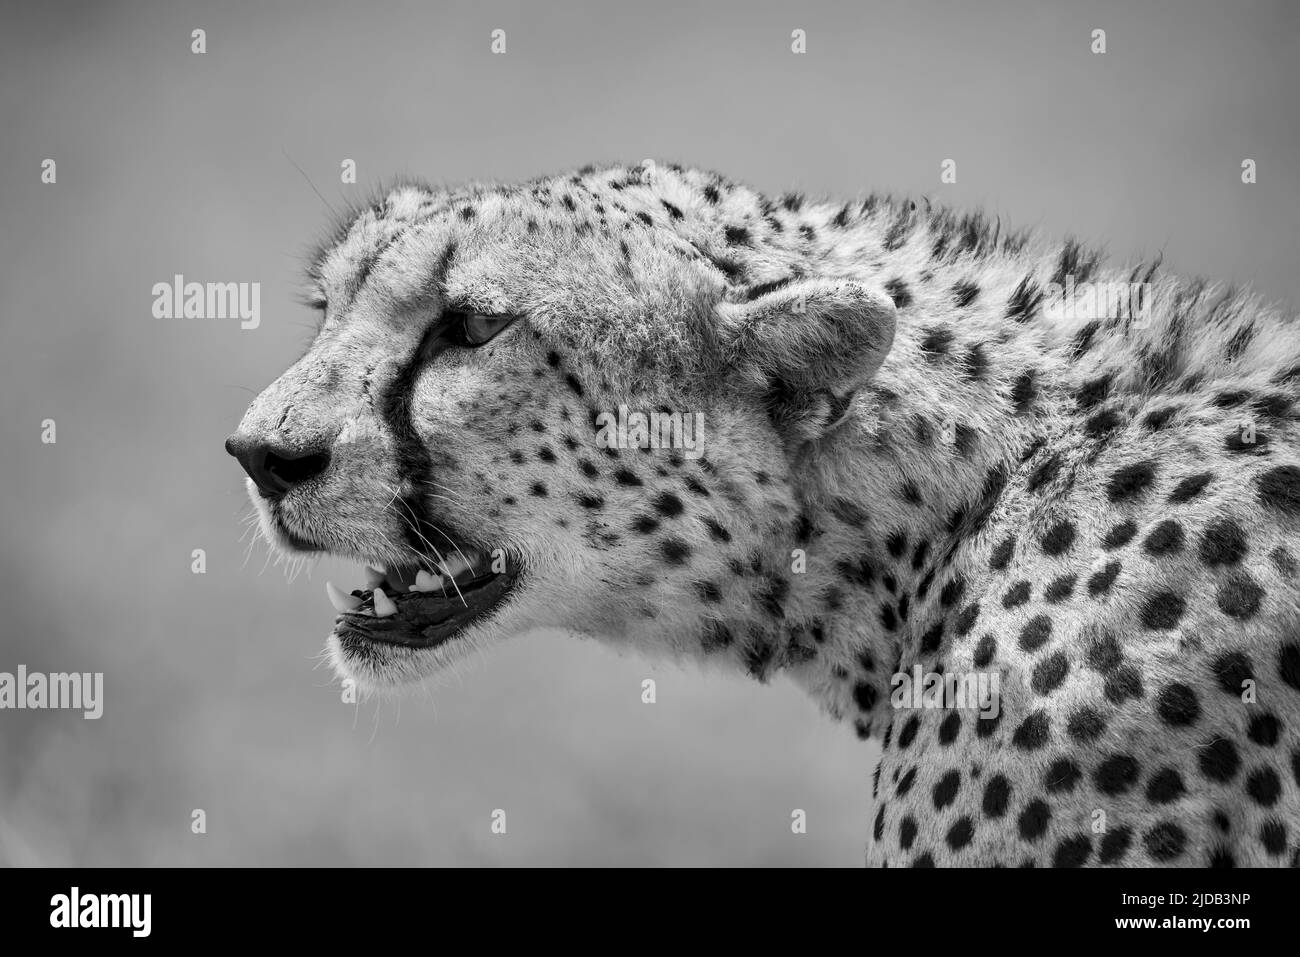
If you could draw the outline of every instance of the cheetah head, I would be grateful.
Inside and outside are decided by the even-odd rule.
[[[810,480],[803,473],[807,449],[835,442],[855,390],[871,377],[893,342],[894,306],[885,293],[849,267],[817,260],[804,237],[781,230],[771,202],[710,173],[647,167],[595,169],[520,185],[439,190],[405,184],[349,217],[317,254],[308,274],[320,329],[307,352],[254,400],[227,446],[248,472],[247,486],[268,539],[292,554],[332,553],[368,566],[364,588],[328,590],[337,613],[327,648],[337,672],[372,690],[422,679],[473,649],[534,628],[551,627],[682,655],[716,653],[718,628],[747,607],[728,605],[728,577],[749,574],[787,546]]]

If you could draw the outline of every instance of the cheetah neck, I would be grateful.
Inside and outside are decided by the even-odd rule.
[[[870,262],[870,276],[895,299],[899,321],[892,350],[869,387],[855,401],[851,421],[805,453],[800,545],[807,553],[807,574],[793,576],[809,607],[823,610],[819,625],[828,648],[796,672],[796,677],[833,716],[850,720],[863,738],[880,729],[889,700],[889,681],[909,652],[925,642],[926,604],[960,602],[961,578],[953,573],[968,546],[979,543],[1010,482],[1049,452],[1058,437],[1081,422],[1070,383],[1088,375],[1089,363],[1067,355],[1078,324],[1049,327],[1042,320],[1043,291],[1079,256],[1076,246],[1066,250],[1034,259],[1018,247],[950,260],[926,256],[921,269],[909,248]],[[1094,276],[1092,263],[1081,274]]]

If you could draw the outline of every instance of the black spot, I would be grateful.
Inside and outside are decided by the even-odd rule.
[[[1180,524],[1172,520],[1166,520],[1159,523],[1148,536],[1144,543],[1144,547],[1147,552],[1156,556],[1163,556],[1179,552],[1184,542],[1184,535]]]
[[[1050,765],[1044,776],[1044,784],[1049,793],[1067,793],[1071,791],[1083,774],[1078,766],[1071,760],[1067,758],[1059,758]]]
[[[1041,548],[1046,555],[1055,557],[1063,554],[1070,549],[1074,541],[1076,533],[1074,524],[1066,519],[1051,526],[1043,536],[1040,543]]]
[[[1293,465],[1285,465],[1270,469],[1257,477],[1256,483],[1260,500],[1266,505],[1277,508],[1292,514],[1300,514],[1300,467]]]
[[[1146,791],[1146,798],[1149,802],[1159,804],[1169,803],[1178,799],[1185,794],[1185,788],[1182,777],[1177,770],[1170,768],[1165,768],[1156,773],[1148,783]]]
[[[1222,517],[1215,519],[1207,526],[1199,548],[1199,555],[1202,561],[1209,566],[1235,565],[1249,552],[1246,537],[1240,525],[1231,518]]]
[[[1140,495],[1151,485],[1155,478],[1156,464],[1151,459],[1126,466],[1113,473],[1107,487],[1107,494],[1110,501],[1117,502]]]
[[[887,603],[881,605],[880,614],[880,621],[883,627],[889,631],[893,631],[897,629],[897,617],[893,607]]]
[[[613,476],[616,482],[621,485],[631,487],[640,487],[644,484],[636,474],[625,468],[620,468],[614,472]]]
[[[530,494],[536,497],[548,497],[548,491],[545,485],[540,482],[534,482],[530,487]]]
[[[1078,359],[1088,352],[1092,347],[1096,333],[1102,324],[1097,319],[1089,322],[1076,333],[1071,342],[1071,354],[1073,358]]]
[[[1046,615],[1037,615],[1029,620],[1024,626],[1019,636],[1018,643],[1022,650],[1032,652],[1040,648],[1049,640],[1052,629],[1051,621]]]
[[[1061,686],[1069,670],[1068,660],[1064,654],[1059,651],[1041,660],[1035,667],[1032,674],[1031,686],[1035,693],[1042,695],[1047,695]]]
[[[1272,768],[1264,767],[1251,772],[1246,781],[1246,790],[1249,796],[1262,807],[1271,807],[1277,802],[1282,790],[1282,785],[1278,775]]]
[[[603,497],[597,494],[579,493],[577,499],[580,505],[585,508],[595,510],[602,509],[605,503]]]
[[[906,282],[900,278],[894,278],[885,283],[885,289],[898,309],[904,308],[911,304],[913,300],[912,294]]]
[[[1107,700],[1116,705],[1123,704],[1127,699],[1131,698],[1140,700],[1144,694],[1141,676],[1135,668],[1125,665],[1118,668],[1112,673],[1106,676],[1103,689]]]
[[[1013,585],[1004,595],[1002,599],[1002,603],[1004,607],[1009,609],[1026,603],[1029,599],[1031,590],[1030,584],[1027,580],[1022,580]]]
[[[1085,422],[1085,431],[1091,438],[1101,438],[1121,425],[1123,421],[1122,417],[1112,409],[1103,409],[1088,418]]]
[[[1076,582],[1076,574],[1067,574],[1059,577],[1050,582],[1044,593],[1045,600],[1050,603],[1058,603],[1070,597]]]
[[[962,308],[970,305],[978,296],[980,292],[980,288],[976,283],[968,281],[963,281],[954,285],[953,290],[953,301],[957,307]]]
[[[1244,683],[1254,679],[1249,659],[1241,652],[1226,652],[1217,657],[1211,665],[1211,670],[1223,690],[1229,695],[1238,696],[1242,693]]]
[[[1039,710],[1034,712],[1019,725],[1013,735],[1012,742],[1018,747],[1025,750],[1036,750],[1046,745],[1050,738],[1050,720],[1044,711]]]
[[[918,716],[912,714],[905,723],[899,734],[898,741],[898,745],[900,749],[907,748],[915,737],[919,729],[920,720]]]
[[[1259,608],[1265,593],[1262,587],[1249,575],[1243,572],[1239,572],[1232,575],[1220,583],[1216,593],[1216,601],[1219,608],[1224,614],[1239,620],[1247,620],[1253,617]]]
[[[1122,860],[1132,841],[1132,831],[1127,826],[1108,830],[1102,840],[1099,858],[1101,864],[1114,864]]]
[[[1056,848],[1053,859],[1053,866],[1059,868],[1075,868],[1083,866],[1091,854],[1092,848],[1091,840],[1087,835],[1079,834],[1061,841]]]
[[[1222,737],[1217,737],[1199,749],[1198,759],[1201,772],[1208,779],[1218,782],[1229,782],[1238,773],[1240,761],[1236,747],[1232,742]]]
[[[1110,374],[1104,374],[1083,384],[1076,396],[1076,401],[1081,409],[1090,409],[1106,399],[1110,395],[1111,379]]]
[[[633,520],[631,528],[636,531],[642,534],[648,534],[654,531],[659,527],[659,523],[658,519],[648,515],[640,515]]]
[[[676,206],[666,200],[661,200],[662,205],[673,220],[680,220],[684,217],[682,211]]]
[[[952,851],[957,851],[969,845],[973,837],[974,827],[971,819],[967,816],[962,816],[950,828],[946,837],[946,842]]]
[[[1166,590],[1159,590],[1147,596],[1139,613],[1139,619],[1145,628],[1156,630],[1173,629],[1181,619],[1186,607],[1185,599],[1173,592]]]
[[[865,682],[858,682],[853,689],[853,693],[855,702],[862,711],[870,711],[873,707],[877,700],[878,694],[877,689]]]
[[[1122,567],[1120,562],[1112,560],[1090,577],[1088,583],[1088,592],[1091,597],[1096,598],[1108,592],[1116,579]]]
[[[1158,862],[1167,862],[1175,859],[1183,853],[1186,841],[1186,835],[1178,825],[1171,822],[1161,822],[1147,832],[1144,838],[1144,844],[1149,855]]]
[[[942,641],[944,623],[941,618],[922,635],[920,645],[920,650],[922,654],[929,654],[938,650]]]
[[[686,542],[679,538],[670,537],[663,540],[660,545],[661,554],[669,564],[678,565],[684,564],[690,558],[690,549]]]
[[[1105,731],[1106,723],[1101,714],[1091,707],[1082,706],[1072,714],[1067,723],[1067,734],[1073,739],[1081,743],[1090,743],[1096,740]]]
[[[1026,486],[1027,492],[1036,493],[1044,486],[1055,480],[1062,466],[1060,455],[1053,454],[1040,463],[1031,473]]]
[[[985,788],[982,803],[982,811],[986,817],[999,818],[1005,814],[1008,807],[1011,791],[1011,787],[1006,777],[998,773],[989,780]]]
[[[960,788],[960,773],[954,770],[946,773],[935,785],[932,792],[933,803],[936,810],[940,810],[953,803]]]
[[[653,502],[654,508],[661,514],[667,517],[676,517],[682,514],[684,507],[680,498],[672,492],[662,492]]]
[[[1276,744],[1280,736],[1280,723],[1274,714],[1265,712],[1253,716],[1249,724],[1248,735],[1253,742],[1262,746],[1272,746]]]
[[[1007,318],[1019,323],[1025,323],[1032,317],[1044,296],[1030,277],[1026,276],[1020,282],[1008,300],[1008,305],[1006,314]]]
[[[978,617],[980,611],[980,607],[979,603],[972,603],[964,608],[958,615],[955,621],[954,626],[956,633],[959,637],[963,637],[969,633]]]
[[[940,602],[945,607],[951,607],[959,601],[965,590],[965,580],[962,576],[958,576],[953,579],[944,585],[940,592]]]
[[[909,815],[904,817],[899,828],[899,835],[900,849],[904,851],[910,850],[917,834],[917,825],[912,817]]]
[[[950,745],[959,736],[961,725],[960,713],[954,709],[944,720],[940,725],[938,733],[938,739],[941,745]]]
[[[1103,540],[1103,547],[1108,550],[1112,550],[1121,547],[1129,542],[1136,535],[1137,527],[1132,521],[1126,521],[1111,528],[1106,534]]]
[[[1286,827],[1278,820],[1268,820],[1261,826],[1259,837],[1267,853],[1273,856],[1280,856],[1285,852],[1287,844]],[[1295,865],[1294,857],[1291,866]]]
[[[715,541],[724,542],[731,542],[731,533],[715,520],[711,518],[706,518],[702,520],[710,535]]]
[[[731,245],[751,245],[751,236],[749,232],[745,227],[729,225],[724,228],[724,236],[727,243]]]
[[[906,533],[902,530],[895,530],[888,538],[886,542],[886,546],[890,555],[896,558],[901,557],[907,546],[907,538]]]
[[[979,641],[973,652],[973,664],[978,668],[984,668],[992,661],[997,649],[996,640],[992,634],[986,634]]]
[[[940,327],[928,329],[920,341],[920,349],[931,357],[946,355],[950,348],[954,338],[952,332],[946,328]]]
[[[1015,542],[1014,536],[1008,536],[999,543],[993,550],[990,556],[990,568],[994,570],[1002,570],[1006,568],[1014,552]]]
[[[1124,793],[1131,789],[1138,777],[1139,769],[1137,762],[1130,756],[1123,754],[1116,754],[1104,760],[1094,772],[1094,781],[1098,789],[1104,794],[1112,796]]]
[[[1023,414],[1029,411],[1037,396],[1036,376],[1034,370],[1026,370],[1013,382],[1011,397],[1017,414]]]
[[[1154,410],[1148,413],[1143,419],[1143,424],[1152,431],[1160,431],[1167,425],[1169,421],[1178,411],[1177,407],[1170,406]]]
[[[1034,841],[1040,838],[1046,831],[1051,815],[1050,809],[1046,803],[1039,799],[1034,799],[1027,805],[1018,818],[1018,827],[1021,837],[1026,840]]]
[[[920,855],[914,859],[911,865],[912,868],[932,868],[935,866],[932,856],[928,852]]]
[[[1088,643],[1086,654],[1086,659],[1089,667],[1103,673],[1111,672],[1122,664],[1123,658],[1122,651],[1114,636],[1107,632],[1096,636]]]
[[[984,378],[989,368],[989,361],[982,344],[976,343],[967,348],[964,360],[964,376],[973,381],[978,381]]]
[[[1300,645],[1295,641],[1288,641],[1282,645],[1279,654],[1279,674],[1283,681],[1293,689],[1300,691]]]
[[[1161,692],[1156,701],[1156,711],[1162,721],[1175,727],[1185,727],[1196,722],[1201,715],[1201,705],[1192,689],[1176,681]]]
[[[1235,430],[1225,438],[1225,447],[1229,452],[1262,455],[1268,453],[1269,438],[1261,432],[1255,432],[1253,436],[1244,430]]]
[[[713,582],[709,581],[695,582],[695,590],[702,600],[713,603],[721,602],[721,593],[719,587]]]
[[[1213,478],[1213,473],[1205,472],[1183,478],[1170,494],[1168,501],[1174,504],[1180,504],[1188,501],[1200,494]]]

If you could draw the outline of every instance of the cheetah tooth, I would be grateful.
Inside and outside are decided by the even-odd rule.
[[[419,592],[434,592],[443,590],[443,577],[440,575],[434,575],[425,570],[421,569],[417,573],[415,581],[411,588],[412,591]]]
[[[385,583],[386,577],[386,570],[368,565],[365,568],[366,577],[364,587],[366,589],[373,589]]]
[[[328,599],[337,612],[344,613],[355,611],[361,605],[361,600],[352,595],[346,594],[332,584],[332,582],[326,581],[326,591]]]
[[[375,616],[381,618],[393,616],[397,613],[397,605],[384,592],[382,588],[376,587],[373,592],[373,597]]]

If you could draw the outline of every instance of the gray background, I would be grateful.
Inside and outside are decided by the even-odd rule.
[[[237,466],[221,449],[248,400],[306,347],[314,317],[296,302],[302,252],[326,224],[325,208],[290,157],[333,205],[397,174],[512,180],[601,160],[677,160],[718,169],[772,193],[794,188],[848,196],[879,188],[929,195],[1105,245],[1118,258],[1162,251],[1175,270],[1252,283],[1271,296],[1297,302],[1299,16],[1289,3],[906,3],[282,3],[202,8],[196,3],[5,3],[0,9],[0,234],[1,669],[106,671],[106,714],[96,723],[71,713],[0,712],[0,862],[56,864],[859,864],[869,818],[869,774],[877,752],[820,716],[792,685],[678,671],[557,635],[532,634],[502,646],[471,674],[392,702],[347,706],[315,659],[331,620],[323,581],[353,582],[356,570],[327,560],[293,581],[239,540],[247,507]],[[263,283],[262,327],[152,319],[150,286],[179,272],[193,280]],[[491,809],[508,810],[508,837],[489,834]],[[1240,185],[1241,158],[1258,160],[1260,183]],[[358,161],[360,185],[339,184],[342,159]],[[939,185],[939,163],[957,159],[958,185]],[[641,705],[639,684],[656,677],[660,703]],[[808,811],[808,835],[789,833],[793,807]],[[1089,53],[1092,28],[1107,29],[1109,53]],[[208,834],[190,834],[190,809],[207,810]],[[489,54],[489,32],[507,30],[508,54]],[[190,551],[207,549],[208,574],[190,574]],[[58,421],[57,446],[38,441],[43,418]],[[788,52],[793,28],[808,31],[807,55]],[[40,184],[40,162],[57,159],[58,184]],[[207,29],[207,55],[189,53],[193,28]]]

